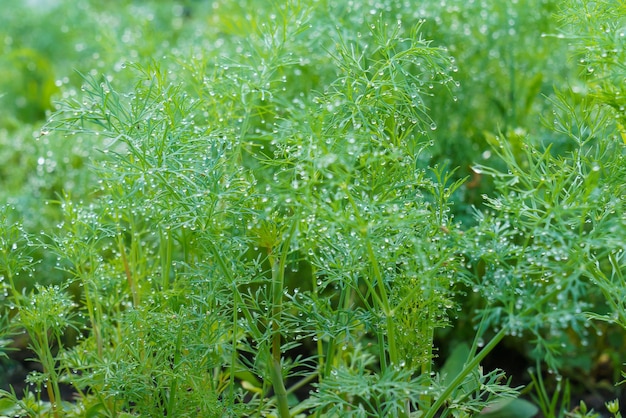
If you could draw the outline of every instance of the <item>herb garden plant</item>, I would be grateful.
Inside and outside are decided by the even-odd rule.
[[[511,90],[507,100],[465,109],[473,77],[456,56],[466,41],[451,32],[439,39],[425,37],[452,30],[436,26],[438,18],[456,21],[479,6],[457,1],[412,11],[400,2],[249,2],[178,5],[169,11],[153,3],[124,5],[135,11],[126,30],[113,16],[92,6],[88,12],[113,21],[106,35],[135,45],[126,60],[123,45],[112,44],[99,70],[76,68],[77,91],[58,83],[62,92],[54,111],[32,141],[34,150],[49,149],[36,163],[52,177],[57,173],[52,157],[61,158],[72,182],[38,195],[46,204],[36,209],[24,199],[9,199],[0,212],[0,264],[3,347],[25,338],[38,368],[27,375],[25,391],[1,390],[0,413],[9,416],[97,417],[166,416],[468,417],[473,416],[595,416],[582,402],[576,413],[566,378],[590,344],[601,344],[603,330],[623,339],[626,317],[624,302],[625,189],[624,40],[626,6],[620,1],[527,1],[555,14],[559,27],[539,18],[542,32],[529,31],[535,42],[563,43],[562,52],[585,62],[585,74],[547,82],[563,84],[548,92],[542,75],[521,84],[524,52],[513,49],[508,59],[509,80],[496,79]],[[486,369],[483,364],[505,340],[515,341],[534,365],[527,388],[516,385],[501,367]],[[514,3],[506,6],[480,6],[514,37],[527,5]],[[446,156],[463,139],[449,127],[467,127],[473,118],[483,131],[468,130],[468,149]],[[502,124],[484,119],[494,108],[516,106],[500,114]],[[142,45],[135,29],[154,34],[155,42]],[[20,213],[39,213],[46,220],[20,219]],[[619,417],[619,401],[611,399],[607,410]],[[501,48],[499,37],[492,36],[492,52]],[[544,125],[520,126],[542,116]],[[533,103],[544,89],[545,104]]]

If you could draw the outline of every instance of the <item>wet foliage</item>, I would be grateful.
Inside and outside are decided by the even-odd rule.
[[[448,0],[416,6],[402,1],[173,2],[32,2],[13,7],[1,17],[0,100],[0,310],[0,372],[7,377],[0,394],[1,416],[108,417],[152,416],[531,417],[593,417],[603,412],[619,418],[620,381],[626,323],[624,274],[626,266],[624,62],[626,7],[622,1],[525,0],[498,2]]]

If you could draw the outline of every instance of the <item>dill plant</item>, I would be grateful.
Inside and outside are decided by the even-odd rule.
[[[238,47],[246,52],[239,57],[200,57],[180,65],[184,73],[175,74],[158,64],[129,66],[138,81],[133,91],[124,93],[105,77],[85,76],[81,99],[65,101],[48,126],[58,132],[101,137],[103,155],[95,168],[101,179],[100,197],[83,215],[70,209],[52,246],[80,285],[91,335],[62,357],[79,373],[74,382],[85,388],[86,404],[111,416],[123,410],[144,414],[192,415],[251,414],[274,408],[281,417],[306,411],[318,414],[365,415],[406,415],[417,409],[427,410],[435,393],[431,388],[434,333],[455,307],[451,290],[457,280],[458,258],[454,251],[458,234],[449,213],[449,199],[460,183],[453,182],[443,166],[427,172],[419,157],[437,123],[429,117],[426,101],[433,93],[448,95],[450,56],[419,36],[419,26],[409,30],[379,13],[363,24],[362,32],[337,30],[331,52],[315,56],[325,68],[335,68],[336,79],[316,93],[285,89],[286,83],[318,64],[297,54],[313,40],[306,34],[315,11],[296,2],[277,8],[279,17],[258,25],[255,37]],[[314,384],[318,390],[296,404],[296,388]],[[506,391],[489,379],[493,395]],[[198,382],[208,382],[212,396],[208,397]],[[225,63],[212,68],[207,65],[211,58]],[[104,296],[119,288],[121,299]],[[342,402],[329,403],[331,390]],[[311,354],[297,354],[300,347],[309,347]]]
[[[484,371],[480,363],[506,337],[530,336],[529,349],[552,369],[559,370],[563,352],[588,337],[587,313],[607,300],[623,324],[620,285],[623,273],[623,153],[620,108],[607,98],[615,92],[609,83],[594,84],[594,98],[561,92],[554,100],[554,137],[568,144],[566,154],[508,129],[528,122],[535,93],[543,88],[540,75],[508,97],[515,108],[501,114],[507,128],[502,136],[483,135],[499,158],[498,166],[474,165],[474,170],[494,179],[495,188],[485,199],[488,210],[476,212],[474,226],[463,231],[454,217],[452,203],[464,188],[457,171],[443,161],[430,165],[436,136],[447,121],[429,107],[463,99],[455,78],[462,63],[421,35],[432,26],[417,20],[427,10],[410,11],[397,1],[368,4],[287,1],[262,5],[252,2],[217,4],[202,35],[158,60],[129,62],[113,59],[114,76],[80,72],[81,90],[64,96],[41,135],[42,141],[84,141],[95,146],[90,172],[98,184],[90,196],[66,193],[50,203],[60,218],[57,225],[36,238],[2,220],[0,274],[10,278],[31,272],[31,253],[9,251],[15,242],[21,250],[36,248],[54,259],[65,285],[40,287],[27,294],[14,281],[5,286],[13,312],[12,326],[27,329],[44,372],[31,380],[46,384],[50,404],[2,391],[3,399],[14,403],[12,414],[50,413],[59,416],[415,416],[472,416],[519,396],[500,370]],[[436,333],[457,322],[457,316],[474,325],[471,346],[453,359],[460,364],[434,369]],[[76,403],[60,402],[59,382],[69,383],[77,393]],[[511,89],[519,77],[519,50],[509,63]],[[516,9],[498,9],[497,24],[518,26],[509,22]],[[60,337],[75,326],[79,331],[71,344]],[[143,52],[161,54],[162,45],[148,45]],[[115,18],[107,40],[122,28]],[[167,13],[157,15],[157,22],[167,27]],[[185,25],[174,32],[183,39]],[[613,110],[595,104],[604,100]],[[580,340],[570,341],[571,330]]]
[[[2,280],[3,294],[2,307],[6,309],[10,322],[2,323],[7,327],[1,331],[11,336],[25,332],[30,338],[30,348],[42,367],[42,371],[32,371],[26,380],[35,387],[35,392],[39,393],[44,389],[51,403],[44,407],[28,397],[23,400],[18,401],[15,393],[1,392],[6,396],[14,400],[13,414],[27,413],[31,416],[48,413],[56,417],[62,414],[62,400],[60,388],[61,376],[66,371],[56,363],[56,351],[63,351],[64,343],[62,338],[66,330],[74,325],[73,317],[75,305],[65,286],[49,286],[37,285],[28,293],[17,283],[21,277],[31,275],[34,269],[35,262],[32,253],[33,241],[20,224],[12,222],[11,207],[5,206],[0,211],[0,276]]]
[[[589,232],[597,231],[597,236],[586,245],[591,250],[590,265],[586,267],[586,274],[602,294],[608,306],[604,311],[593,310],[587,314],[590,318],[606,321],[624,328],[623,282],[624,266],[625,219],[624,210],[624,144],[626,144],[623,69],[626,8],[623,2],[605,1],[596,3],[584,1],[574,4],[568,2],[564,4],[561,17],[564,28],[564,35],[575,47],[585,85],[583,90],[579,88],[568,100],[562,100],[554,122],[555,130],[562,133],[570,131],[570,137],[578,144],[585,147],[585,155],[592,155],[587,165],[591,165],[590,180],[598,185],[590,196],[595,202],[595,216],[587,219]],[[564,118],[560,116],[564,111],[576,117]]]
[[[520,150],[505,138],[490,137],[493,149],[506,164],[506,171],[480,166],[475,170],[493,176],[498,194],[485,197],[490,211],[481,214],[479,226],[469,232],[476,244],[468,254],[473,272],[470,285],[474,292],[489,295],[477,312],[495,328],[508,329],[508,334],[530,336],[532,352],[540,366],[544,362],[552,372],[567,371],[566,363],[577,356],[565,353],[586,352],[594,339],[602,339],[601,332],[589,318],[602,319],[621,324],[620,316],[623,311],[616,302],[622,293],[624,230],[624,146],[622,130],[623,113],[619,103],[621,99],[620,65],[608,56],[623,54],[623,42],[619,40],[619,28],[624,20],[624,8],[618,4],[586,2],[565,2],[561,15],[564,21],[573,24],[557,37],[573,41],[575,57],[583,53],[583,83],[556,91],[551,103],[553,109],[544,120],[553,133],[550,138],[537,142],[530,136],[524,138]],[[578,32],[569,34],[573,26]]]

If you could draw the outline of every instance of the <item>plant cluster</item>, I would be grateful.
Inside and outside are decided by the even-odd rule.
[[[37,171],[13,181],[33,189],[33,194],[8,193],[0,210],[1,348],[6,356],[18,340],[25,339],[39,367],[29,374],[25,391],[0,390],[0,414],[8,416],[194,416],[489,417],[522,416],[594,416],[583,401],[577,410],[570,404],[571,386],[560,377],[577,367],[591,368],[590,346],[609,347],[607,332],[623,342],[626,316],[624,277],[626,236],[623,67],[626,8],[622,1],[529,0],[496,5],[450,0],[409,10],[403,2],[249,1],[202,4],[123,3],[124,15],[86,1],[80,8],[83,27],[61,26],[57,35],[74,43],[73,56],[83,64],[85,50],[98,64],[50,85],[48,68],[34,59],[14,76],[39,89],[33,97],[25,87],[6,94],[17,99],[0,138],[20,137],[19,144],[0,155],[4,164],[16,164],[21,151]],[[485,369],[488,357],[507,340],[516,342],[536,366],[525,393],[502,368]],[[98,19],[107,23],[95,46],[81,41],[80,34]],[[48,110],[48,122],[26,141],[18,125],[38,120]],[[579,76],[564,65],[566,54],[581,54],[585,72]],[[14,27],[7,60],[37,48],[13,45],[19,31]],[[606,404],[611,415],[620,417],[618,400]],[[53,8],[64,10],[72,8],[60,0]],[[558,375],[552,389],[545,375]],[[620,379],[617,363],[611,384]],[[59,98],[50,114],[50,97]]]

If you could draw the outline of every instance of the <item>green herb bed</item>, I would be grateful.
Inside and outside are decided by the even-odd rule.
[[[247,0],[129,1],[3,0],[0,27],[0,417],[54,417],[619,417],[626,328],[626,3],[622,0],[407,1]]]

